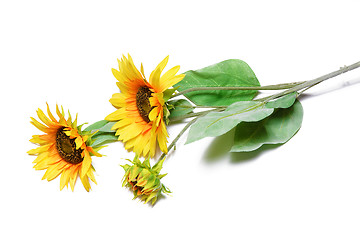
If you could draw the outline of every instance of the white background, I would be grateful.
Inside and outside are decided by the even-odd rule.
[[[0,239],[221,239],[360,239],[360,209],[360,115],[359,110],[360,68],[312,88],[306,96],[300,99],[304,109],[303,125],[298,134],[283,146],[267,147],[253,153],[239,154],[226,154],[228,138],[206,139],[184,146],[185,136],[180,140],[175,153],[170,155],[164,165],[164,182],[173,192],[172,196],[161,200],[153,207],[132,199],[132,193],[121,187],[122,169],[119,165],[125,163],[124,158],[133,158],[133,154],[124,150],[122,143],[115,143],[100,152],[108,156],[93,159],[98,185],[92,185],[92,191],[87,193],[79,180],[73,193],[69,188],[59,192],[59,178],[49,182],[41,179],[45,171],[34,171],[32,162],[35,158],[25,153],[36,146],[28,141],[32,135],[41,133],[29,123],[31,116],[35,117],[37,108],[45,109],[47,101],[54,112],[56,103],[61,104],[73,114],[79,113],[79,123],[98,121],[115,110],[108,101],[112,94],[118,91],[110,69],[117,67],[117,58],[130,52],[138,68],[143,61],[147,76],[165,56],[170,55],[169,67],[181,64],[181,72],[200,68],[231,58],[243,59],[252,67],[262,85],[308,80],[318,77],[360,60],[359,1],[250,1],[123,1],[2,1],[0,5],[1,153],[0,176]],[[168,127],[170,139],[177,135],[182,125]]]

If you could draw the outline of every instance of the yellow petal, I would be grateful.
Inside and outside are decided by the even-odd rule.
[[[135,123],[134,123],[132,124],[131,124],[122,129],[121,133],[120,131],[120,136],[121,140],[126,142],[127,141],[135,137],[141,133],[143,128],[144,127],[142,127]]]
[[[70,186],[72,190],[73,191],[74,191],[74,187],[76,182],[78,172],[78,168],[80,167],[77,166],[75,166],[71,168],[69,170],[71,169],[70,176],[70,181],[69,179]]]
[[[165,82],[174,77],[179,70],[180,70],[180,66],[178,65],[179,66],[175,66],[162,75],[160,80],[161,82]]]
[[[165,67],[168,61],[169,57],[168,55],[166,58],[164,58],[152,72],[150,75],[149,81],[152,86],[156,89],[160,87],[160,77],[161,73]]]
[[[185,77],[185,74],[179,74],[179,75],[172,77],[174,78],[169,79],[166,81],[161,81],[159,89],[160,92],[162,92],[179,82]]]
[[[74,129],[78,128],[77,127],[77,125],[78,113],[76,113],[76,117],[73,123],[71,123],[71,127]]]
[[[42,179],[48,179],[46,180],[50,181],[54,179],[61,173],[62,169],[60,170],[59,170],[56,165],[53,165],[49,167],[45,173]]]
[[[80,178],[83,185],[87,192],[89,192],[89,191],[91,188],[87,175],[86,175],[82,177],[80,177]]]
[[[167,140],[165,134],[159,133],[158,136],[158,141],[160,149],[162,152],[166,153],[168,152],[167,145]]]
[[[141,72],[143,76],[144,79],[145,77],[144,68],[142,62],[141,65]]]
[[[49,166],[48,162],[47,161],[47,154],[43,153],[44,154],[41,154],[35,159],[33,163],[37,163],[34,165],[34,169],[37,170],[43,170],[48,168]]]
[[[62,190],[66,185],[67,187],[70,177],[70,171],[71,173],[70,169],[64,169],[61,175],[60,182],[60,190]]]
[[[64,117],[63,108],[61,107],[62,108],[62,112],[61,113],[57,104],[56,106],[56,112],[59,117],[59,123],[62,124],[66,124],[66,121]]]
[[[27,153],[30,155],[35,155],[40,153],[45,152],[49,149],[52,144],[46,144],[48,145],[44,145],[39,147],[35,149],[29,150]]]
[[[149,119],[150,121],[154,121],[157,117],[159,113],[159,109],[158,107],[154,107],[150,112],[149,115]]]
[[[84,150],[84,159],[81,165],[80,172],[80,176],[81,178],[85,176],[89,170],[91,165],[91,163],[92,161],[88,151]]]
[[[140,79],[142,79],[142,77],[140,73],[133,62],[132,57],[131,58],[130,54],[128,54],[128,63],[133,72],[136,76],[135,78]]]
[[[114,130],[122,128],[128,125],[129,125],[134,122],[134,120],[129,118],[124,118],[126,119],[122,119],[116,123],[115,123],[111,129],[112,130]],[[116,135],[118,135],[117,133]]]
[[[40,138],[40,135],[34,135],[33,134],[32,139],[28,140],[31,142],[35,144],[38,144],[43,145],[49,142]]]
[[[150,139],[150,134],[146,134],[144,135],[139,135],[136,139],[135,143],[134,144],[134,152],[138,154],[138,155],[142,154],[142,153],[144,149],[144,148],[149,141]]]
[[[80,137],[78,137],[75,139],[76,149],[78,149],[82,146],[84,142],[82,138]]]
[[[126,117],[126,110],[125,108],[121,108],[117,110],[105,117],[105,120],[110,121],[117,121],[122,119]]]
[[[50,127],[54,126],[53,122],[47,117],[41,109],[38,109],[37,112],[37,114],[40,120],[48,126]]]
[[[37,156],[33,162],[33,163],[37,163],[42,161],[46,158],[48,157],[48,152],[45,152],[41,153]]]
[[[156,145],[156,137],[154,127],[156,126],[153,126],[153,129],[150,131],[152,131],[150,139],[150,147],[149,145],[150,151],[150,157],[153,157],[155,155]]]
[[[35,119],[31,117],[30,117],[32,121],[29,122],[35,126],[35,127],[44,132],[47,132],[48,128],[44,125],[40,123]]]
[[[114,94],[113,94],[112,98],[109,101],[113,106],[117,108],[121,108],[125,107],[126,103],[125,102],[125,98],[124,94],[118,93]]]
[[[47,111],[48,115],[52,121],[57,123],[57,121],[54,117],[50,111],[50,109],[48,103],[46,103],[47,105]]]
[[[72,120],[72,118],[69,110],[68,109],[68,114],[69,116],[67,121],[66,121],[68,126],[71,126]]]
[[[150,76],[150,79],[149,80],[151,85],[152,85],[156,92],[157,92],[161,91],[159,90],[161,85],[160,84],[160,80],[161,70],[158,68],[154,70]]]
[[[87,174],[87,175],[90,179],[90,180],[96,184],[97,184],[96,179],[95,181],[94,171],[95,171],[93,167],[91,167]]]

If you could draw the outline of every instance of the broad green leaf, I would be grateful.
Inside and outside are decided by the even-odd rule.
[[[228,86],[235,87],[254,87],[261,86],[254,73],[247,63],[241,60],[235,59],[231,59],[194,71],[187,71],[183,80],[174,86],[178,87],[178,91],[182,91],[190,88],[201,87],[224,87]],[[209,91],[204,91],[189,92],[185,95],[188,99],[197,105],[226,106],[239,101],[251,101],[255,96],[258,91],[252,90],[215,90]]]
[[[99,121],[94,123],[85,128],[83,131],[88,131],[97,130],[99,129],[108,123],[110,122],[106,120],[101,120]]]
[[[179,117],[187,114],[192,112],[194,108],[195,107],[192,107],[191,103],[185,99],[180,99],[176,100],[172,100],[167,102],[167,103],[169,107],[170,114],[169,118],[172,119],[176,118],[174,117]]]
[[[94,141],[92,145],[92,147],[98,147],[105,144],[117,141],[118,139],[118,137],[113,133],[103,133],[96,135],[92,140]]]
[[[98,130],[101,132],[116,132],[113,130],[111,130],[112,126],[117,122],[109,122]]]
[[[248,122],[259,121],[265,118],[270,115],[273,111],[273,109],[267,108],[265,106],[262,102],[250,101],[242,101],[233,104],[228,107],[225,111],[221,112],[212,112],[204,116],[199,118],[191,127],[189,133],[186,143],[190,143],[201,139],[205,137],[212,137],[219,136],[229,131],[241,122]]]
[[[236,128],[233,147],[232,146],[231,152],[246,152],[255,150],[259,148],[265,144],[278,144],[286,142],[293,137],[300,128],[302,123],[303,114],[303,110],[300,102],[296,100],[296,102],[289,108],[280,108],[276,110],[273,114],[259,122],[244,122],[239,124]]]
[[[287,108],[291,107],[294,103],[297,97],[297,92],[293,92],[277,99],[267,103],[266,106],[266,107],[271,108]]]

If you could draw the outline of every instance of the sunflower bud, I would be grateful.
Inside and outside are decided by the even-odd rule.
[[[160,174],[160,173],[164,159],[158,162],[151,168],[148,158],[141,163],[138,156],[136,156],[133,161],[129,160],[133,165],[122,165],[125,171],[125,174],[123,180],[123,186],[129,187],[133,191],[134,195],[134,200],[137,196],[146,203],[152,200],[151,204],[154,204],[161,193],[171,193],[170,190],[163,185],[160,180],[168,174]]]

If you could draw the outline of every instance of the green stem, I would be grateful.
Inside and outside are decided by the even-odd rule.
[[[307,90],[312,87],[322,82],[339,75],[355,69],[360,67],[360,61],[348,66],[343,67],[338,70],[322,76],[315,79],[304,82],[303,83],[298,85],[279,93],[267,97],[265,101],[267,102],[271,100],[285,95],[303,89]]]
[[[255,101],[260,101],[264,103],[268,102],[271,100],[281,97],[290,93],[295,92],[302,90],[300,94],[314,86],[324,81],[360,67],[360,61],[351,65],[343,67],[338,70],[322,76],[312,80],[301,82],[286,84],[273,85],[262,87],[221,87],[197,88],[193,88],[185,90],[173,95],[173,97],[181,95],[192,91],[209,90],[274,90],[287,89],[279,93],[274,94],[264,98],[258,99]],[[227,107],[214,107],[214,109],[209,110],[195,113],[191,113],[181,117],[171,119],[171,121],[177,121],[182,120],[187,118],[196,117],[189,122],[187,124],[172,142],[168,148],[168,152],[174,147],[176,143],[179,139],[190,126],[201,116],[205,115],[210,112],[221,111],[225,110]],[[160,156],[159,160],[163,159],[167,155],[164,153]],[[276,89],[274,88],[276,85]]]
[[[225,108],[228,106],[214,106],[198,105],[178,105],[175,107],[184,108],[193,108],[191,109],[196,108]]]
[[[217,108],[209,110],[193,113],[190,113],[182,116],[176,117],[170,119],[170,122],[175,122],[183,120],[189,118],[202,116],[207,114],[207,113],[219,111],[222,111],[227,108],[225,107],[221,108]]]
[[[185,132],[197,119],[198,118],[195,118],[193,119],[186,124],[185,126],[180,132],[174,139],[168,147],[168,152],[174,147],[176,143]],[[163,159],[167,154],[165,153],[163,153],[158,160],[159,161]]]
[[[195,91],[212,90],[279,90],[288,89],[293,87],[305,83],[303,82],[295,82],[291,83],[281,84],[264,86],[252,87],[200,87],[190,88],[183,91],[181,91],[173,95],[172,96],[171,98],[177,97],[178,96],[183,95],[187,93]]]

